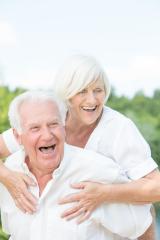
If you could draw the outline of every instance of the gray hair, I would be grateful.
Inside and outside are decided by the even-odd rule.
[[[77,55],[73,55],[59,71],[55,77],[54,88],[55,91],[58,96],[65,102],[66,102],[80,91],[82,90],[88,85],[93,82],[97,80],[101,80],[104,84],[105,92],[106,96],[105,100],[107,100],[109,96],[110,92],[110,85],[106,74],[103,69],[100,65],[93,57],[89,56]]]
[[[21,105],[25,102],[37,102],[35,101],[39,102],[37,103],[50,101],[57,105],[57,106],[59,110],[61,119],[62,119],[62,123],[64,124],[65,117],[66,111],[64,104],[52,93],[48,91],[44,91],[38,90],[40,91],[36,91],[32,90],[34,91],[27,91],[21,94],[14,98],[10,104],[8,114],[9,119],[11,127],[15,129],[20,133],[22,132],[21,120],[20,113],[20,109]]]

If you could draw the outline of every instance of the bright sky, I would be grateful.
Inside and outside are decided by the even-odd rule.
[[[55,73],[67,57],[74,54],[89,54],[95,56],[105,69],[112,85],[118,94],[123,94],[131,96],[138,90],[142,90],[148,95],[152,94],[153,90],[160,87],[160,0],[56,0],[10,0],[4,1],[0,0],[0,82],[3,82],[11,87],[20,86],[30,88],[48,88],[53,81]]]

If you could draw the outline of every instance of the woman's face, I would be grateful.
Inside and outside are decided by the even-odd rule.
[[[79,122],[83,123],[84,125],[88,125],[92,124],[97,121],[97,120],[100,116],[101,115],[105,99],[106,94],[105,93],[104,83],[102,81],[98,80],[90,84],[85,88],[81,91],[79,92],[69,100],[69,115],[70,117],[75,119]]]

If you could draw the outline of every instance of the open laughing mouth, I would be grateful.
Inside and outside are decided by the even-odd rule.
[[[39,148],[40,151],[45,154],[53,153],[55,149],[56,145],[56,144],[48,146],[43,146]]]
[[[87,112],[94,112],[97,108],[97,104],[96,106],[90,107],[82,107],[83,110]]]

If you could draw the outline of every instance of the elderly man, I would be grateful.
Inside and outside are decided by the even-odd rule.
[[[127,177],[123,175],[120,168],[114,163],[112,159],[106,158],[94,152],[82,149],[64,144],[65,138],[65,134],[59,110],[60,105],[54,97],[48,93],[31,91],[22,94],[14,99],[10,105],[9,112],[10,123],[12,127],[17,140],[22,147],[21,150],[10,156],[6,162],[6,166],[14,171],[19,171],[28,175],[36,181],[36,186],[30,187],[30,191],[38,200],[37,211],[32,215],[24,213],[16,207],[12,198],[6,188],[1,185],[1,195],[0,200],[2,223],[3,228],[10,236],[10,240],[80,240],[118,240],[119,236],[134,239],[143,234],[150,225],[152,221],[150,213],[150,205],[146,205],[136,206],[128,204],[104,204],[94,211],[88,220],[78,225],[74,219],[70,221],[61,218],[61,212],[64,212],[65,206],[59,205],[58,200],[64,194],[71,193],[70,183],[78,181],[92,181],[108,183],[123,182],[128,181]]]

